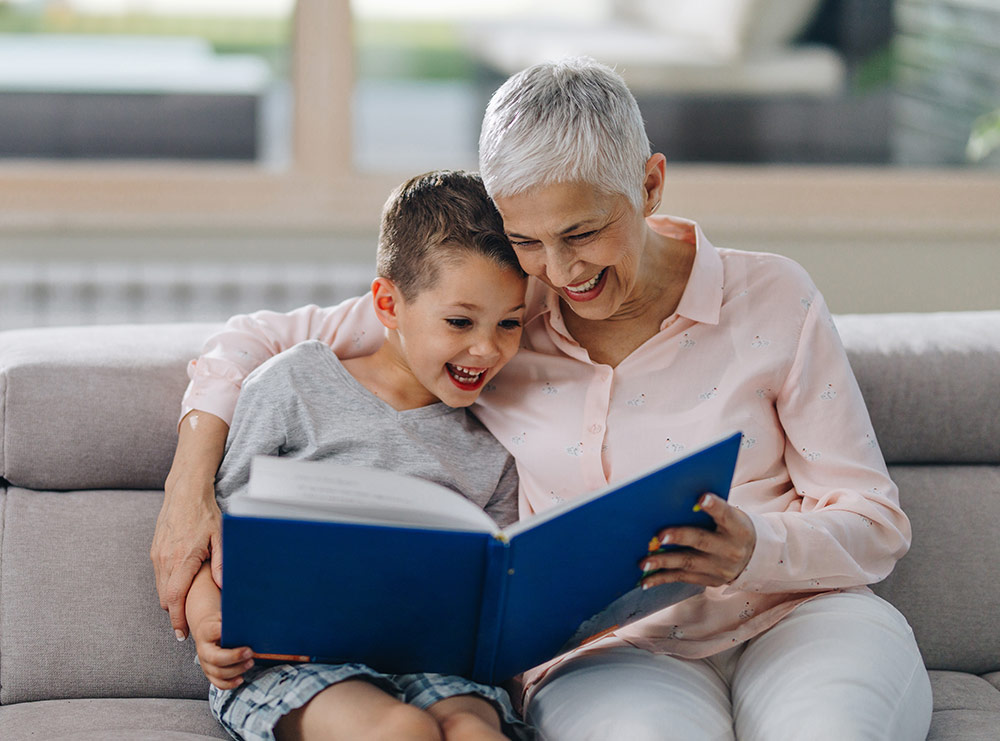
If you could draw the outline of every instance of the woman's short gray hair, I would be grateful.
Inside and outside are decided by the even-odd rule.
[[[511,196],[536,186],[560,182],[584,182],[605,193],[625,195],[637,210],[643,211],[645,164],[652,153],[637,103],[621,77],[610,68],[586,56],[534,65],[510,77],[493,95],[486,110],[479,140],[479,169],[487,191],[493,197]]]

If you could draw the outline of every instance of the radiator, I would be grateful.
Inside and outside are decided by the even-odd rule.
[[[0,260],[0,330],[31,327],[123,323],[153,323],[183,321],[221,321],[232,315],[262,309],[284,311],[310,303],[330,305],[367,291],[374,273],[370,266],[318,263],[131,262],[40,262]]]

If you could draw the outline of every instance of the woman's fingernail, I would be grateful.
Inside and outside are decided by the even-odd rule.
[[[700,498],[693,508],[693,511],[697,512],[710,507],[712,503],[712,499],[711,495],[706,494]]]
[[[668,533],[662,536],[660,540],[660,545],[666,545],[671,543],[672,539],[671,534]]]
[[[175,636],[177,641],[183,641],[187,638],[183,631],[176,629],[175,632]]]

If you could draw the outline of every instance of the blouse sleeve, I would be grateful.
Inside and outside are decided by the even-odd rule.
[[[243,381],[252,370],[269,358],[305,340],[315,339],[330,345],[339,358],[349,358],[374,353],[384,340],[384,329],[373,312],[371,294],[349,299],[333,307],[306,306],[287,313],[264,311],[231,317],[221,331],[208,338],[199,357],[188,365],[189,384],[182,400],[181,418],[193,409],[211,413],[230,424]]]
[[[900,508],[897,487],[891,482],[862,396],[830,314],[820,293],[815,292],[808,308],[793,362],[776,399],[776,409],[786,437],[784,457],[793,488],[780,511],[748,512],[756,529],[756,546],[748,566],[729,589],[762,592],[783,592],[847,587],[873,583],[883,579],[908,549],[911,536],[909,521]]]

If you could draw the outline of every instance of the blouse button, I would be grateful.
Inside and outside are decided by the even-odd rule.
[[[601,424],[593,424],[590,428],[590,432],[594,434],[598,434],[602,431],[603,427]]]

